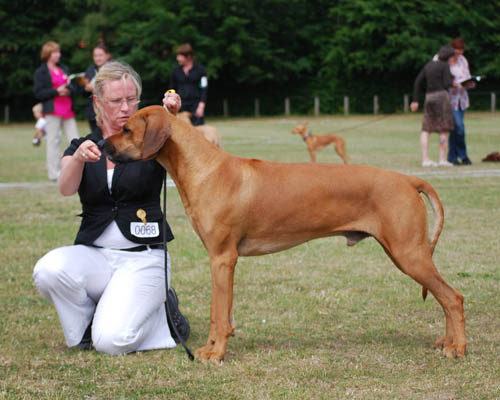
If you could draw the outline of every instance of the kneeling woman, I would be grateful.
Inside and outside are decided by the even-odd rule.
[[[34,269],[34,281],[42,296],[55,306],[61,322],[67,345],[88,349],[93,345],[97,351],[110,354],[121,354],[135,351],[175,347],[175,342],[169,329],[165,308],[166,299],[162,224],[164,217],[160,207],[160,196],[165,170],[154,160],[127,164],[115,165],[99,152],[96,142],[119,132],[130,116],[137,110],[142,88],[139,76],[129,65],[119,62],[109,62],[102,67],[96,77],[93,98],[99,126],[87,137],[73,140],[64,154],[58,188],[65,197],[78,192],[82,206],[82,221],[74,245],[54,249],[39,260]],[[174,113],[180,108],[180,97],[170,93],[163,103]],[[166,240],[173,240],[173,235],[168,227]],[[133,229],[145,223],[149,225],[149,229]]]

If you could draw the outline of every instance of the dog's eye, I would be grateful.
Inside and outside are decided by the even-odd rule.
[[[131,133],[130,129],[128,129],[125,125],[123,128],[123,134],[129,134]]]

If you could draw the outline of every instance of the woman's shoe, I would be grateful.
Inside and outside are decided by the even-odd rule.
[[[422,162],[422,167],[437,167],[438,165],[438,164],[431,160],[427,160]]]
[[[171,335],[175,342],[178,343],[181,341],[176,332],[173,325],[174,325],[182,339],[185,341],[187,340],[190,334],[190,325],[188,319],[180,312],[179,307],[179,301],[176,293],[173,288],[169,288],[167,295],[168,309],[170,312],[170,316],[167,310],[167,320],[169,327]]]
[[[92,320],[91,322],[88,326],[83,336],[81,342],[76,346],[81,350],[91,350],[92,348],[92,340],[91,336],[92,336],[91,330]]]
[[[452,167],[453,165],[453,164],[445,160],[441,160],[440,162],[439,160],[438,166],[443,167]]]

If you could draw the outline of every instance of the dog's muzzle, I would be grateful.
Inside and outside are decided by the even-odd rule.
[[[100,151],[105,153],[106,155],[110,157],[113,156],[113,155],[115,151],[114,146],[112,145],[104,139],[101,139],[97,144],[98,147]]]
[[[134,161],[136,160],[134,160],[128,156],[123,154],[119,155],[116,154],[116,150],[114,146],[108,141],[105,139],[101,139],[97,144],[97,145],[101,152],[103,152],[112,162],[119,163],[125,163]]]

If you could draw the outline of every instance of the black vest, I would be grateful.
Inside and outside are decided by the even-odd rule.
[[[82,207],[82,222],[74,243],[90,245],[98,238],[109,224],[114,220],[125,237],[134,243],[143,244],[157,244],[163,241],[162,225],[163,215],[160,205],[160,198],[165,171],[155,160],[134,162],[125,164],[116,164],[112,181],[112,192],[108,190],[106,160],[104,154],[97,163],[85,163],[82,179],[78,191]],[[135,237],[131,232],[131,222],[142,222],[136,214],[138,209],[143,209],[146,213],[146,222],[158,222],[159,236],[148,238]],[[83,141],[90,139],[96,143],[103,138],[100,129],[96,129],[93,133],[84,138],[74,139],[64,154],[65,156],[73,154]],[[167,241],[173,240],[173,235],[167,222]]]

